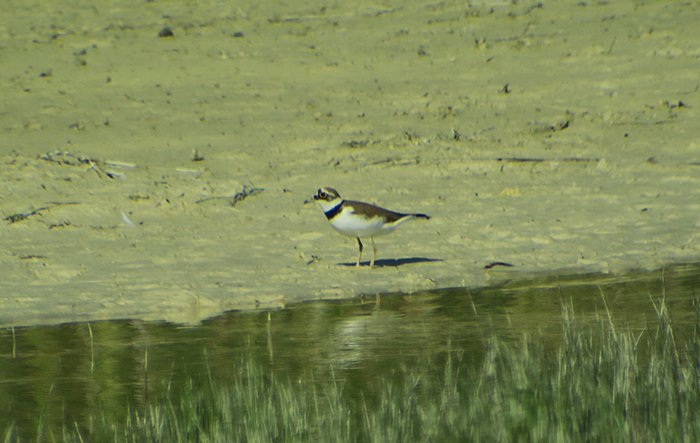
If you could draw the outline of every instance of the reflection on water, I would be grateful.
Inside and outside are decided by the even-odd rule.
[[[0,437],[4,437],[10,425],[22,440],[36,439],[36,433],[59,435],[64,424],[89,427],[89,417],[101,414],[122,423],[128,408],[143,411],[167,384],[178,385],[189,378],[207,373],[220,382],[238,377],[241,360],[250,358],[279,378],[342,381],[346,394],[371,401],[379,378],[400,377],[408,370],[426,378],[444,372],[448,354],[459,353],[467,366],[476,369],[482,365],[487,341],[494,335],[516,347],[523,337],[541,337],[543,344],[561,341],[563,302],[569,302],[578,321],[606,325],[612,320],[616,327],[634,331],[639,338],[656,330],[655,308],[664,296],[679,344],[698,327],[697,294],[700,287],[700,265],[684,265],[650,273],[632,273],[622,276],[538,276],[481,289],[456,288],[410,294],[392,294],[341,301],[307,303],[289,309],[265,312],[234,312],[208,321],[198,327],[181,327],[171,324],[134,321],[110,321],[0,330],[0,406],[5,413],[0,418]]]

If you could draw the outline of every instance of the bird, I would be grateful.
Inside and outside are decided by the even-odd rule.
[[[341,234],[358,239],[359,254],[356,266],[359,268],[363,250],[363,244],[360,238],[365,238],[369,237],[372,243],[374,254],[369,266],[373,268],[377,253],[377,248],[373,238],[390,233],[404,222],[415,219],[424,219],[428,220],[432,217],[425,214],[417,213],[404,213],[394,212],[371,204],[357,201],[344,200],[334,188],[324,187],[319,189],[313,199],[322,209],[332,227]]]

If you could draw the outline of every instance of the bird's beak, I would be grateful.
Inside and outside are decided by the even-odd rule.
[[[311,199],[305,201],[304,204],[308,204],[316,202],[318,199],[318,195],[314,195]]]

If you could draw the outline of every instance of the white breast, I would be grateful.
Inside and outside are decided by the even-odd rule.
[[[375,237],[387,234],[394,230],[401,223],[409,219],[408,217],[392,224],[385,224],[383,218],[377,217],[369,219],[357,215],[353,215],[351,208],[344,208],[341,213],[330,221],[332,227],[342,234],[351,237]]]

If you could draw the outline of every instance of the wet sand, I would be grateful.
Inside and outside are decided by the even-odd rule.
[[[620,272],[699,260],[700,254],[700,129],[696,110],[700,101],[698,4],[669,2],[633,3],[568,2],[484,3],[470,7],[461,2],[380,4],[368,2],[352,8],[325,4],[258,2],[248,4],[163,2],[79,4],[9,5],[0,25],[2,99],[0,103],[0,213],[6,221],[0,228],[0,326],[123,318],[193,323],[227,310],[275,308],[306,300],[352,297],[359,294],[483,285],[536,272]],[[355,269],[357,242],[333,232],[318,206],[304,203],[322,186],[332,186],[348,199],[367,201],[398,211],[428,213],[431,221],[408,223],[378,241],[378,267]],[[167,26],[174,36],[158,37]]]

